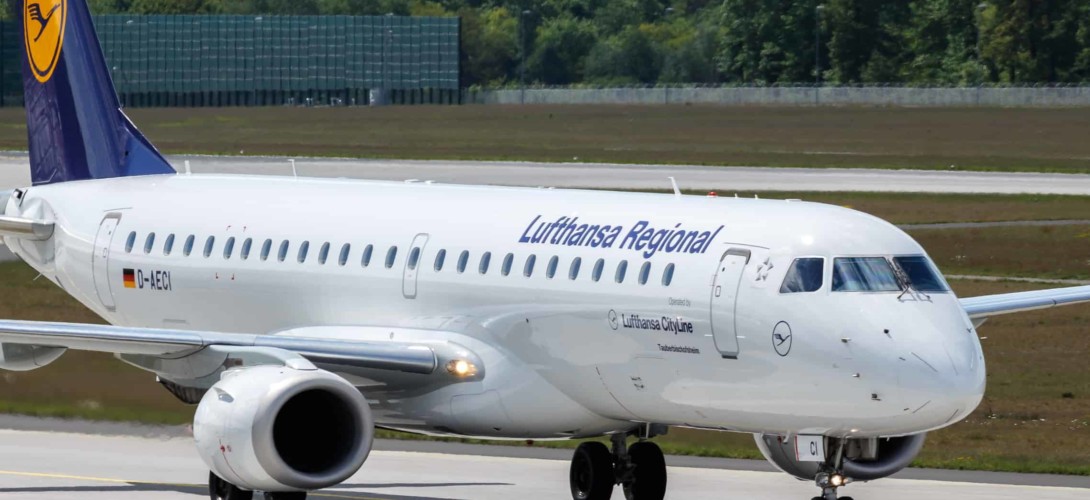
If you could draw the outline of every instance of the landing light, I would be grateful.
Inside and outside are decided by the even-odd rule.
[[[844,477],[839,474],[833,474],[830,478],[830,484],[834,487],[839,487],[844,485]]]
[[[457,377],[462,377],[462,378],[474,376],[477,372],[477,367],[472,363],[467,360],[451,360],[447,365],[447,371],[451,374]]]

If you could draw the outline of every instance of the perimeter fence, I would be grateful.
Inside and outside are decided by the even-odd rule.
[[[456,103],[459,98],[460,19],[456,18],[387,16],[320,16],[104,15],[95,17],[96,28],[121,101],[125,106],[215,106],[309,104],[339,105],[367,104],[376,96],[397,103]],[[14,22],[0,22],[0,105],[22,105],[19,51],[21,46]]]
[[[926,107],[1090,107],[1090,85],[982,86],[960,87],[933,87],[892,84],[857,86],[816,86],[804,84],[790,84],[771,86],[716,86],[708,87],[686,86],[628,87],[566,87],[483,89],[468,89],[463,102],[475,104],[567,104],[670,105],[703,104],[731,106],[848,106],[852,105]]]

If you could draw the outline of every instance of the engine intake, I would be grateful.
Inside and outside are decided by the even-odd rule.
[[[283,366],[259,366],[229,371],[201,399],[194,421],[194,435],[201,457],[214,473],[228,482],[244,489],[279,492],[316,490],[343,482],[360,468],[371,450],[374,425],[369,407],[358,390],[342,378],[328,372],[308,367],[302,369]]]
[[[854,438],[846,440],[841,471],[844,475],[858,481],[875,480],[893,475],[909,465],[923,447],[926,434],[888,438]],[[756,443],[766,459],[780,470],[803,480],[814,480],[819,473],[832,471],[834,468],[831,462],[840,441],[825,437],[825,449],[826,462],[801,462],[797,460],[792,439],[774,435],[755,435]]]

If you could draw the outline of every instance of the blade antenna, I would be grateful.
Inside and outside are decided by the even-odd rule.
[[[674,193],[676,197],[680,197],[683,195],[682,194],[674,177],[670,176],[672,177],[668,177],[671,183],[673,190]]]

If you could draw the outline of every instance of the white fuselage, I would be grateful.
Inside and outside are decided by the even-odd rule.
[[[830,259],[842,256],[925,255],[924,250],[902,231],[874,217],[843,208],[803,202],[563,190],[480,187],[264,177],[171,175],[74,182],[30,188],[21,201],[10,201],[6,214],[55,220],[56,235],[47,243],[7,239],[14,252],[109,322],[117,325],[270,334],[301,328],[320,336],[323,327],[368,327],[360,335],[387,335],[382,328],[421,328],[475,350],[488,368],[484,380],[408,392],[346,374],[369,397],[380,425],[414,431],[514,438],[557,438],[591,435],[644,422],[759,433],[810,433],[844,436],[885,436],[915,433],[948,425],[971,413],[983,395],[985,367],[976,333],[953,293],[830,292]],[[798,257],[825,257],[823,288],[810,293],[780,293],[788,266]],[[615,280],[620,262],[628,261],[623,282]],[[597,260],[605,260],[599,280],[593,280]],[[674,268],[669,285],[663,285],[666,267]],[[435,270],[438,253],[445,252],[442,270]],[[524,272],[530,256],[535,260],[530,277]],[[190,234],[194,241],[189,256],[183,254]],[[172,252],[164,256],[165,243],[173,235]],[[574,259],[580,259],[578,273],[570,280]],[[341,337],[351,328],[328,329]],[[482,255],[491,255],[482,273]]]

